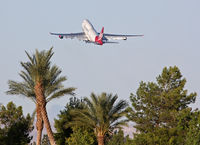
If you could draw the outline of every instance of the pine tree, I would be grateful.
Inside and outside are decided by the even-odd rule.
[[[67,103],[64,110],[60,111],[60,114],[58,114],[58,119],[54,119],[55,123],[54,126],[56,130],[55,137],[55,138],[57,145],[64,145],[66,141],[66,139],[70,137],[73,132],[72,127],[66,127],[67,124],[72,121],[73,116],[70,113],[71,110],[76,109],[83,109],[83,100],[81,100],[75,97],[72,97],[68,100],[70,100],[69,103]]]
[[[188,94],[188,91],[184,89],[186,81],[186,79],[182,77],[181,73],[177,66],[173,66],[175,67],[164,68],[161,75],[157,76],[156,83],[152,82],[144,83],[146,82],[141,82],[136,94],[137,95],[131,94],[130,99],[132,103],[132,108],[129,108],[128,118],[132,121],[136,123],[135,127],[138,132],[135,136],[135,141],[139,144],[165,144],[168,142],[174,142],[174,138],[177,134],[177,127],[181,113],[185,110],[189,108],[188,105],[195,102],[196,97],[196,93],[192,93]]]
[[[0,145],[26,145],[31,142],[32,136],[30,136],[30,132],[33,130],[33,126],[31,120],[31,118],[29,114],[25,117],[23,114],[23,111],[21,106],[17,107],[16,106],[13,102],[9,102],[6,107],[2,105],[0,108]]]
[[[73,133],[69,136],[71,137],[67,138],[66,143],[68,145],[95,145],[95,136],[91,129],[86,128],[82,127],[72,127],[73,131]]]

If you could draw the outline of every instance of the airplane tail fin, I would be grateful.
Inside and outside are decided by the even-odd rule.
[[[104,27],[102,27],[102,29],[99,35],[95,37],[95,42],[99,45],[103,45],[103,43],[104,43],[102,39],[103,39]]]
[[[98,40],[102,40],[104,31],[104,27],[102,27],[102,29],[98,37]]]

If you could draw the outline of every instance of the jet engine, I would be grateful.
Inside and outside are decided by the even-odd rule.
[[[58,36],[60,37],[58,38],[63,39],[63,36],[61,35]]]

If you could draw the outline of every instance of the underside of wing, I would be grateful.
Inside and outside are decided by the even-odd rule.
[[[108,40],[125,40],[129,37],[139,37],[144,35],[127,35],[113,34],[108,34],[104,33],[104,38]]]
[[[114,44],[119,44],[119,42],[106,41],[102,43]]]
[[[49,33],[52,35],[56,35],[60,37],[58,38],[62,38],[61,39],[65,37],[66,39],[71,38],[71,39],[78,38],[76,39],[87,41],[88,39],[85,34],[84,32],[79,32],[81,33]]]

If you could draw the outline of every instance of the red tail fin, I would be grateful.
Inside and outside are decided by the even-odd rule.
[[[104,27],[102,27],[102,29],[99,35],[95,37],[95,42],[100,45],[103,45],[103,39],[102,41],[104,31]]]
[[[102,29],[98,37],[98,40],[102,40],[104,31],[104,27],[102,27]]]

